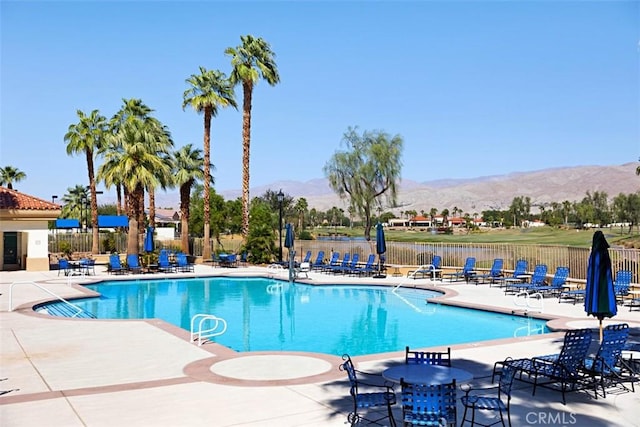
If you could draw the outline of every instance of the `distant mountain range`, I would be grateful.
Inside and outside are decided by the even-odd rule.
[[[428,211],[432,208],[441,209],[457,207],[470,214],[489,209],[507,210],[515,196],[531,197],[532,206],[543,205],[551,202],[578,201],[585,197],[586,192],[606,192],[611,199],[620,193],[628,194],[640,191],[640,178],[634,174],[638,163],[628,163],[616,166],[584,166],[548,169],[466,179],[445,179],[423,182],[402,180],[398,198],[398,207],[390,209],[396,213],[407,210]],[[333,207],[346,208],[346,203],[340,200],[330,188],[326,179],[314,179],[306,182],[294,181],[276,181],[268,185],[251,188],[251,197],[260,195],[269,190],[280,190],[294,198],[305,197],[310,207],[320,210],[327,210]],[[178,193],[156,194],[158,206],[179,206]],[[219,191],[227,199],[240,198],[241,190]]]

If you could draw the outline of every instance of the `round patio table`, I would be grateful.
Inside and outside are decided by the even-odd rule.
[[[473,373],[462,369],[445,366],[435,365],[406,364],[392,367],[383,371],[382,376],[387,380],[397,383],[399,383],[401,378],[407,383],[418,384],[424,384],[435,385],[451,383],[454,379],[458,384],[470,382],[473,378]]]

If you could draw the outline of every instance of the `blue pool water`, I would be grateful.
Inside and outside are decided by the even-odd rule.
[[[403,350],[406,345],[415,348],[454,344],[543,333],[547,332],[545,321],[484,311],[427,303],[425,299],[440,295],[435,292],[401,289],[395,293],[389,288],[345,285],[329,286],[295,284],[263,278],[195,278],[174,280],[116,281],[86,286],[103,296],[72,301],[77,305],[101,319],[140,319],[159,318],[189,331],[191,317],[200,313],[213,314],[226,320],[229,325],[226,333],[215,338],[216,342],[238,351],[294,351],[317,352],[338,355],[344,354],[361,355]]]

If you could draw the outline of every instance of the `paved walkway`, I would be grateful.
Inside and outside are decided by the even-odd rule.
[[[3,272],[0,277],[0,325],[1,343],[0,378],[0,391],[16,390],[0,395],[0,425],[5,426],[284,426],[345,426],[351,402],[344,374],[337,369],[341,359],[330,355],[299,353],[237,353],[216,344],[197,346],[191,343],[187,332],[158,320],[140,321],[62,319],[34,313],[31,306],[50,297],[42,290],[29,285],[14,285],[10,299],[10,284],[19,281],[33,281],[66,299],[84,294],[73,282],[107,278],[105,271],[99,267],[97,277],[69,279],[54,272]],[[512,420],[513,426],[640,426],[640,392],[611,393],[604,399],[595,400],[583,392],[569,393],[566,406],[561,404],[560,394],[542,389],[532,398],[530,387],[515,382]],[[472,371],[476,377],[489,373],[495,361],[508,357],[525,357],[556,352],[561,345],[563,333],[452,346],[453,365]],[[508,312],[515,309],[512,297],[486,285],[442,284],[425,279],[388,278],[377,280],[340,277],[339,281],[423,287],[435,286],[448,292],[442,300],[464,305],[485,306]],[[586,317],[580,304],[560,304],[548,298],[544,308],[545,315],[557,317],[550,325],[558,328],[597,327],[597,321]],[[353,358],[360,369],[374,372],[403,361],[404,352]],[[285,274],[256,267],[222,269],[199,265],[194,275],[245,275]],[[606,323],[630,322],[634,341],[640,341],[640,312],[622,308],[617,316]],[[309,283],[330,282],[334,277],[311,272]],[[462,407],[457,418],[462,419]]]

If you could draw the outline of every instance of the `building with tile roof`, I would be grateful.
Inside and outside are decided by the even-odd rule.
[[[3,255],[0,266],[0,271],[15,270],[41,271],[49,269],[48,234],[48,222],[56,219],[61,213],[61,206],[57,204],[4,187],[0,187],[0,233],[2,237],[0,250]]]

